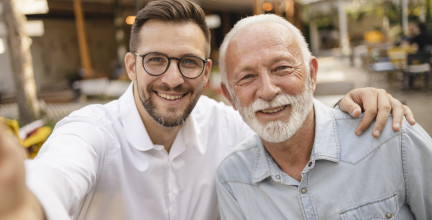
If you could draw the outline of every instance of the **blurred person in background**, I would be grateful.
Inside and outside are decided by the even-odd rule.
[[[125,66],[128,76],[133,82],[120,98],[104,105],[90,105],[72,113],[59,122],[35,159],[24,163],[18,144],[4,132],[0,132],[0,219],[115,219],[178,219],[190,220],[217,219],[218,211],[215,185],[216,170],[220,162],[235,146],[254,134],[233,108],[201,95],[202,90],[209,78],[212,62],[209,58],[210,52],[210,35],[202,9],[190,0],[161,0],[148,3],[146,7],[139,11],[131,31],[130,50],[125,57]],[[363,107],[365,115],[356,132],[360,135],[377,116],[372,134],[378,137],[390,113],[394,115],[394,129],[398,131],[404,114],[414,122],[411,111],[384,91],[371,88],[353,90],[340,101],[340,108],[358,117]]]
[[[428,32],[426,23],[417,21],[418,22],[410,22],[409,25],[409,29],[410,37],[406,40],[408,41],[409,45],[413,46],[416,51],[419,52],[425,52],[427,48],[427,46],[430,46],[431,48],[428,49],[432,49],[432,39],[432,35]]]

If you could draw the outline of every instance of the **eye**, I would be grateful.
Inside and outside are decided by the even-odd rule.
[[[200,64],[198,64],[202,61],[197,58],[193,57],[183,57],[180,62],[182,66],[190,68],[200,66]]]
[[[167,64],[167,58],[163,56],[159,55],[156,55],[150,54],[146,56],[145,55],[144,62],[147,65],[165,65],[166,62]]]
[[[244,85],[245,85],[252,82],[256,77],[256,75],[251,74],[248,74],[244,75],[239,81],[238,79],[237,85],[241,86]]]
[[[294,67],[290,66],[279,66],[275,68],[275,70],[274,68],[272,72],[275,74],[288,74],[294,71]]]
[[[147,60],[150,62],[163,62],[166,60],[161,57],[153,57]]]

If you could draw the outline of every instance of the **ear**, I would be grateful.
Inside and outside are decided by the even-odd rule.
[[[204,74],[203,81],[203,86],[205,86],[207,84],[210,77],[212,65],[212,60],[210,59],[209,58],[205,64]]]
[[[317,75],[318,67],[318,63],[316,58],[314,57],[313,56],[309,64],[310,70],[310,75],[312,87],[313,91],[315,91],[316,87]]]
[[[237,110],[237,109],[228,90],[228,89],[224,83],[221,83],[221,88],[224,96],[230,103],[235,110]]]
[[[125,68],[127,72],[128,76],[131,81],[135,81],[136,79],[136,61],[135,56],[133,53],[129,52],[127,53],[126,54],[124,60],[125,64]]]

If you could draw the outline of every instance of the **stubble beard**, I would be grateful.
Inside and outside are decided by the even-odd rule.
[[[169,114],[164,114],[157,110],[157,106],[155,104],[151,95],[154,90],[152,85],[147,88],[147,93],[145,92],[145,88],[140,89],[140,88],[137,82],[137,86],[139,91],[139,97],[143,106],[151,117],[159,124],[165,127],[172,127],[181,126],[186,120],[194,108],[200,96],[200,94],[195,93],[198,91],[191,89],[187,89],[180,85],[172,89],[166,86],[159,87],[159,90],[168,91],[172,90],[178,92],[187,93],[191,94],[192,98],[189,104],[186,108],[182,113],[178,113],[179,109],[173,108],[168,110]]]

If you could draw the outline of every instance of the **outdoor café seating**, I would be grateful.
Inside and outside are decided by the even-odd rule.
[[[406,68],[404,68],[402,72],[403,74],[403,88],[408,90],[415,89],[416,82],[422,86],[423,86],[423,90],[428,90],[429,86],[429,81],[431,77],[431,53],[427,52],[420,52],[413,54],[407,54],[407,63]]]

